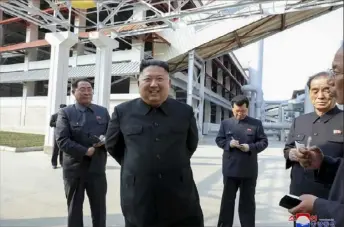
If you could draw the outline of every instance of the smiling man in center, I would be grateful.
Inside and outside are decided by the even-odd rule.
[[[106,148],[121,166],[121,206],[127,227],[204,227],[203,214],[200,206],[199,195],[193,177],[190,160],[197,147],[198,141],[198,131],[192,107],[168,97],[171,82],[169,76],[169,68],[166,62],[154,60],[142,60],[140,67],[140,74],[138,82],[140,98],[125,102],[115,107],[106,136]]]

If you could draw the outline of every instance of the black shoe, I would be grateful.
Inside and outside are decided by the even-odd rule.
[[[53,169],[57,169],[57,166],[52,166]]]

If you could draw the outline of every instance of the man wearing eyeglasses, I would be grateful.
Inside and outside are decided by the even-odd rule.
[[[319,181],[327,183],[333,183],[330,194],[328,199],[322,199],[308,193],[299,197],[303,201],[297,206],[290,210],[291,214],[300,213],[312,213],[321,217],[326,218],[333,219],[336,226],[344,226],[344,165],[343,158],[334,159],[327,156],[317,147],[313,147],[306,150],[301,154],[298,155],[299,161],[304,168],[311,169],[315,169],[315,175]],[[344,94],[343,57],[343,43],[341,47],[337,52],[333,61],[333,87],[338,104],[344,104]],[[339,137],[343,140],[343,127],[338,131]],[[343,145],[341,149],[344,149]]]
[[[63,152],[63,176],[68,209],[68,227],[83,227],[83,207],[85,190],[89,199],[92,216],[93,227],[106,227],[106,200],[107,184],[105,170],[107,155],[104,144],[100,138],[105,135],[110,117],[107,109],[91,103],[93,94],[92,84],[87,79],[82,79],[75,81],[72,85],[72,92],[77,102],[60,110],[58,114],[55,131],[57,144]]]

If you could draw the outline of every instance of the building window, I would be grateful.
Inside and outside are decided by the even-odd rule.
[[[37,81],[35,85],[35,91],[34,96],[47,96],[48,94],[48,80],[44,80],[46,81]]]
[[[16,83],[12,83],[10,84],[0,84],[0,97],[22,97],[23,95],[23,84]]]

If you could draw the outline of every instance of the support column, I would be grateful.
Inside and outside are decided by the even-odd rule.
[[[217,94],[221,96],[222,98],[223,81],[223,73],[222,69],[218,68],[217,69],[217,81],[219,84],[217,86]],[[222,107],[218,105],[216,107],[216,124],[220,124],[222,120]],[[219,59],[223,65],[223,56],[221,57],[219,57]]]
[[[0,46],[3,46],[4,42],[4,30],[3,25],[0,25]],[[0,21],[4,20],[3,19],[3,12],[0,8]],[[2,58],[0,54],[0,66],[2,63]]]
[[[76,100],[73,94],[72,93],[72,86],[73,82],[77,80],[78,79],[73,78],[75,79],[71,78],[70,81],[70,94],[68,98],[67,96],[67,101],[66,105],[68,105],[75,104]],[[71,66],[74,67],[76,66]],[[67,86],[68,88],[68,85]]]
[[[207,123],[211,123],[211,105],[210,101],[206,100],[205,99],[204,106],[204,122]],[[206,60],[206,74],[212,77],[212,60],[208,60],[207,62]],[[207,75],[205,85],[207,89],[211,90],[211,77],[210,79]]]
[[[200,70],[200,83],[199,96],[200,100],[199,101],[199,105],[198,109],[199,109],[198,119],[198,123],[200,127],[199,129],[201,134],[205,134],[204,131],[204,105],[205,97],[204,99],[205,81],[205,65],[204,62]]]
[[[38,27],[36,24],[30,23],[29,23],[26,29],[26,43],[30,42],[35,41],[38,39]],[[37,48],[33,48],[27,50],[25,57],[24,66],[25,64],[24,71],[28,71],[29,69],[29,62],[32,61],[36,61],[37,59]],[[29,6],[36,7],[40,8],[40,0],[29,0],[28,3]]]
[[[188,75],[187,92],[187,104],[191,106],[192,106],[193,94],[193,90],[194,84],[193,85],[194,64],[195,59],[194,55],[194,51],[190,51],[189,53],[188,64]]]
[[[230,78],[231,77],[227,76],[225,78],[224,85],[225,83],[225,88],[229,91],[230,91],[231,87],[230,86]],[[228,109],[224,109],[224,119],[228,119],[230,117],[230,113]],[[230,99],[230,96],[229,92],[227,92],[226,91],[225,95],[226,100],[232,101]]]
[[[138,82],[138,80],[134,77],[130,77],[129,92],[130,94],[134,93],[135,94],[139,93]]]
[[[112,69],[112,50],[118,48],[119,44],[116,40],[110,38],[99,32],[92,32],[89,36],[92,43],[97,47],[96,60],[96,71],[94,83],[94,95],[93,99],[95,103],[108,109],[110,102],[111,85]]]
[[[264,55],[264,40],[261,40],[257,42],[256,51],[257,54],[255,58],[254,57],[250,63],[250,81],[253,86],[256,90],[255,116],[257,119],[261,119],[262,109],[263,100],[262,85],[263,62]]]
[[[74,18],[74,26],[75,24],[74,30],[74,34],[78,35],[80,32],[84,32],[87,30],[83,27],[86,27],[86,24],[87,10],[81,9],[79,9],[83,16],[78,15],[76,14]],[[78,58],[76,57],[84,54],[84,44],[82,43],[78,43],[73,51],[73,57]]]
[[[27,97],[32,96],[34,96],[36,82],[26,82],[28,83],[23,83],[23,94],[21,102],[21,117],[20,126],[23,127],[25,126],[25,122],[27,106]],[[31,23],[30,22],[26,28],[26,43],[30,42],[35,41],[38,39],[38,26],[35,24]],[[29,69],[29,63],[32,61],[36,61],[37,59],[37,48],[33,48],[31,49],[27,49],[25,54],[24,61],[24,71],[28,71]],[[29,0],[28,3],[29,6],[38,7],[39,9],[40,4],[40,0]],[[1,31],[0,34],[2,33]]]
[[[145,58],[144,57],[145,50],[144,52],[145,46],[145,42],[140,37],[137,39],[133,38],[132,41],[132,48],[133,48],[138,51],[138,53],[137,58],[133,59],[133,61],[141,62],[140,61]],[[144,20],[146,17],[146,11],[145,7],[141,6],[135,6],[133,10],[133,14],[132,19],[135,20]]]
[[[205,71],[205,67],[203,62],[196,54],[194,50],[189,52],[188,65],[188,71],[187,94],[187,104],[193,107],[200,136],[204,135],[203,134],[203,122],[204,100],[204,91]],[[199,80],[199,91],[198,95],[193,94],[193,87],[197,85]]]
[[[45,38],[51,46],[51,52],[50,65],[49,78],[48,95],[46,117],[46,128],[44,148],[44,152],[51,152],[51,148],[53,144],[53,137],[54,129],[49,127],[49,122],[51,115],[57,112],[60,104],[66,103],[67,99],[68,68],[69,66],[69,53],[72,46],[78,42],[78,36],[70,32],[59,32],[57,33],[46,33]]]
[[[27,107],[27,97],[29,97],[34,96],[35,86],[35,82],[24,82],[23,85],[23,93],[21,103],[21,115],[20,126],[23,127],[25,126],[26,111]]]

